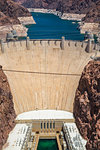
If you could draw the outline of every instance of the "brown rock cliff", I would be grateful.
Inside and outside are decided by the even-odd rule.
[[[76,13],[87,13],[89,8],[93,5],[94,5],[96,1],[99,1],[97,0],[27,0],[29,1],[25,0],[12,0],[19,3],[28,8],[32,8],[30,7],[37,8],[43,8],[52,9],[56,9],[60,11],[66,12],[69,13],[67,12]]]
[[[31,8],[42,8],[51,9],[55,9],[62,12],[69,13],[83,14],[87,14],[85,18],[83,20],[86,22],[98,22],[99,24],[100,20],[100,0],[27,0],[29,1],[25,0],[14,0],[12,1],[18,2],[18,3],[23,5],[24,7]]]
[[[86,15],[84,19],[83,17],[83,21],[93,23],[91,22],[100,23],[100,0],[98,0],[94,6],[93,4],[93,6]]]
[[[11,0],[0,0],[0,25],[13,24],[11,25],[16,24],[20,24],[20,20],[19,22],[18,17],[24,17],[31,16],[28,10],[22,6],[20,6],[20,5],[16,3]]]
[[[74,107],[73,111],[74,113],[75,121],[80,132],[82,136],[86,139],[87,139],[87,146],[86,144],[87,150],[100,150],[100,61],[90,61],[85,68],[82,74],[81,78],[79,82],[79,85],[77,89],[74,103]]]
[[[14,109],[13,99],[10,89],[8,81],[6,76],[3,71],[1,65],[0,67],[0,150],[1,150],[3,145],[5,144],[8,137],[9,132],[12,130],[15,124],[14,120],[16,116]]]

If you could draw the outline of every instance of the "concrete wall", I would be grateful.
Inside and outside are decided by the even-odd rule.
[[[76,88],[77,88],[80,77],[80,76],[85,65],[89,62],[91,54],[92,55],[94,54],[90,53],[87,53],[85,50],[87,44],[85,43],[69,41],[65,41],[64,44],[64,50],[61,49],[61,41],[49,41],[43,40],[45,41],[28,41],[26,45],[26,41],[20,41],[5,43],[3,43],[2,48],[0,52],[0,65],[2,65],[8,78],[13,96],[14,102],[14,106],[17,114],[27,111],[38,109],[55,109],[66,110],[72,112],[73,110],[73,104]]]

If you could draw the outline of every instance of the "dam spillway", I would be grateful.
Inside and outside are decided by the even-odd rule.
[[[94,54],[90,53],[87,53],[85,50],[87,46],[87,43],[72,41],[64,41],[64,49],[61,48],[61,41],[59,40],[32,40],[28,41],[19,41],[4,43],[0,46],[1,51],[0,52],[0,63],[3,67],[4,71],[7,76],[11,89],[13,97],[16,114],[33,110],[49,109],[64,110],[71,112],[73,111],[73,103],[76,89],[78,85],[79,80],[84,67],[89,62],[91,54],[92,55]]]

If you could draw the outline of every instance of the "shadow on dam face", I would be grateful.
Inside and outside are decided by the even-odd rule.
[[[85,50],[87,44],[85,43],[69,41],[65,41],[64,45],[64,49],[63,51],[60,47],[60,41],[42,41],[42,42],[38,40],[39,41],[29,41],[28,50],[27,47],[26,41],[20,41],[5,43],[3,45],[4,50],[2,53],[0,50],[0,65],[2,65],[4,71],[7,76],[11,89],[13,97],[16,114],[19,114],[23,112],[39,109],[53,109],[66,110],[72,112],[73,110],[73,103],[76,89],[78,85],[79,80],[84,67],[89,62],[91,54],[93,53],[87,53]]]

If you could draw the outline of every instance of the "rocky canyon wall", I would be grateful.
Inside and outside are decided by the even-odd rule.
[[[18,3],[23,5],[24,7],[31,8],[39,8],[52,9],[56,9],[56,10],[61,12],[63,13],[80,14],[87,14],[85,18],[83,19],[85,22],[89,22],[93,23],[94,22],[99,23],[100,21],[100,0],[27,0],[29,1],[25,0],[12,0]]]
[[[4,74],[1,65],[0,68],[0,150],[1,150],[3,145],[5,144],[8,137],[9,132],[11,131],[14,126],[15,125],[14,120],[16,116],[14,109],[13,100],[13,99],[10,89],[6,75]]]
[[[100,148],[100,112],[100,61],[90,61],[86,67],[85,68],[82,74],[81,78],[79,82],[79,85],[77,89],[74,104],[74,115],[77,126],[82,136],[86,139],[87,139],[87,146],[86,144],[87,150],[99,150]]]
[[[34,24],[35,22],[33,18],[27,9],[27,8],[22,7],[24,6],[19,5],[16,3],[10,0],[0,0],[0,39],[4,39],[5,41],[7,33],[9,33],[13,30],[16,30],[18,36],[24,37],[22,36],[27,36],[27,28],[24,26],[22,25],[30,24]]]

